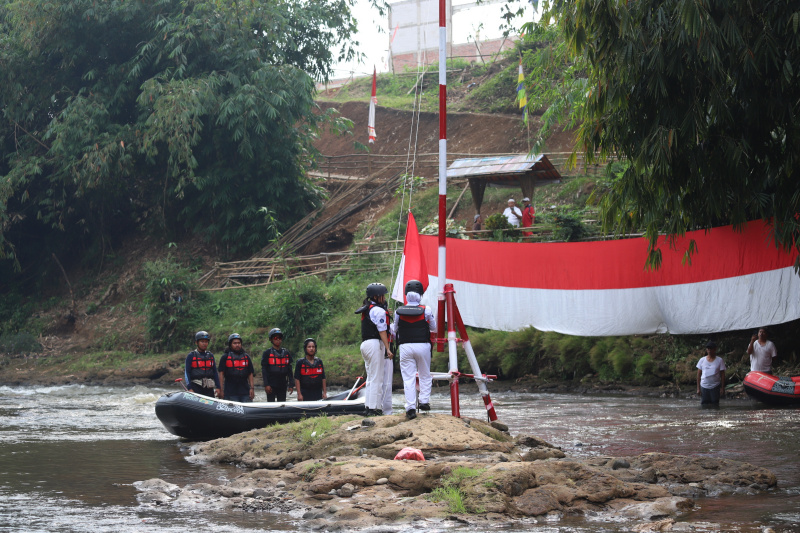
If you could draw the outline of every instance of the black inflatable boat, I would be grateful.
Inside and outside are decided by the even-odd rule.
[[[330,397],[326,400],[312,401],[242,403],[212,398],[185,391],[166,394],[158,399],[155,407],[156,415],[170,433],[191,440],[207,440],[225,437],[242,432],[265,427],[271,424],[295,421],[307,417],[326,415],[330,416],[354,414],[363,416],[366,410],[362,391],[355,388]]]

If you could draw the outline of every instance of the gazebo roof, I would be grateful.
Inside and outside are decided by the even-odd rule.
[[[562,178],[545,154],[530,155],[522,154],[520,155],[457,159],[449,167],[447,173],[448,178],[453,177],[479,178],[489,181],[515,181],[524,176],[533,177],[538,181],[554,181]]]

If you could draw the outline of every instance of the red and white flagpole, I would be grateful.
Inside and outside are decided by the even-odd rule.
[[[439,0],[439,125],[440,129],[439,146],[439,193],[438,264],[438,339],[444,339],[444,329],[446,302],[445,296],[446,272],[446,224],[447,220],[446,199],[447,175],[447,117],[446,112],[447,90],[447,65],[446,61],[447,29],[447,17],[446,0]],[[459,402],[457,352],[455,325],[450,315],[447,321],[447,338],[449,357],[449,370],[453,377],[450,382],[452,416],[459,416]],[[437,346],[439,350],[443,351],[443,341],[438,341]]]
[[[368,124],[368,143],[374,143],[376,138],[375,123],[375,112],[377,103],[376,90],[376,68],[374,67],[372,86],[372,90],[369,109]]]
[[[446,0],[439,0],[439,124],[440,128],[439,147],[439,193],[438,264],[438,283],[437,350],[441,352],[444,347],[444,324],[446,315],[451,399],[451,415],[460,418],[459,379],[460,373],[458,369],[457,352],[457,344],[458,340],[455,329],[459,328],[473,373],[484,401],[489,419],[493,421],[497,418],[486,384],[487,378],[481,374],[477,360],[455,302],[455,293],[452,284],[446,284],[446,233],[447,213],[446,206],[447,170],[447,117],[446,112],[447,90],[446,76],[447,68],[447,15]]]

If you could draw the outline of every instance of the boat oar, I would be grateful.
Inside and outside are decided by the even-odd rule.
[[[178,378],[173,381],[175,382],[179,382],[183,387],[186,392],[189,392],[189,390],[186,386],[183,381],[183,378]]]
[[[345,401],[350,399],[350,398],[359,382],[362,378],[361,376],[358,376],[356,380],[356,381],[346,397],[345,396]]]

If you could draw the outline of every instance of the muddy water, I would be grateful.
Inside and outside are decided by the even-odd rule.
[[[103,531],[125,532],[206,530],[279,531],[303,529],[295,517],[235,512],[211,513],[203,510],[139,507],[132,482],[157,477],[180,484],[229,480],[240,472],[232,466],[195,466],[184,460],[186,454],[179,441],[164,430],[154,415],[154,401],[167,390],[141,387],[123,388],[67,386],[44,388],[0,388],[0,531],[39,531],[46,532]],[[771,409],[746,401],[727,402],[719,409],[701,409],[693,399],[661,399],[603,396],[581,396],[493,392],[497,412],[514,433],[532,433],[562,447],[569,454],[607,456],[631,455],[652,451],[731,458],[770,468],[778,475],[779,489],[760,496],[723,496],[698,500],[698,509],[679,520],[692,522],[702,531],[759,531],[768,526],[779,532],[800,532],[800,466],[796,460],[800,451],[800,409]],[[629,531],[632,525],[570,519],[557,522],[540,522],[518,529],[548,532],[584,532]],[[473,395],[462,394],[462,413],[466,416],[484,417],[481,400]],[[454,522],[416,524],[406,531],[453,531]],[[432,402],[439,413],[449,411],[449,398],[436,392]],[[398,393],[394,399],[397,410],[403,400]]]

